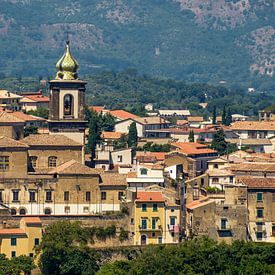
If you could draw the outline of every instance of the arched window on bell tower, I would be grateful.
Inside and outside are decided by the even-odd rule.
[[[70,94],[66,94],[64,97],[64,117],[73,117],[73,96]]]

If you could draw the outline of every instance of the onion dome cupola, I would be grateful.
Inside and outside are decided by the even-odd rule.
[[[57,61],[56,67],[58,71],[55,79],[58,80],[77,80],[78,78],[77,69],[78,71],[79,67],[78,63],[73,57],[70,51],[70,48],[69,41],[66,42],[66,47],[65,52],[58,62]]]

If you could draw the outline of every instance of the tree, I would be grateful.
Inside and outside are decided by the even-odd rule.
[[[122,149],[127,148],[128,140],[128,135],[124,134],[122,134],[120,138],[113,143],[114,147],[115,150],[120,149]]]
[[[194,132],[192,129],[189,133],[189,137],[188,138],[189,142],[194,142]]]
[[[217,122],[216,111],[216,107],[214,104],[213,111],[212,120],[212,124],[216,124]]]
[[[24,136],[26,137],[32,134],[37,134],[38,132],[38,127],[36,126],[26,126],[24,129]]]
[[[99,142],[101,138],[101,134],[99,124],[99,120],[98,116],[96,112],[91,112],[91,114],[89,126],[88,142],[87,146],[88,150],[91,154],[92,159],[94,159],[96,155],[95,154],[96,146],[98,142]]]
[[[21,256],[13,258],[11,260],[15,266],[17,266],[20,271],[21,271],[26,275],[30,275],[32,270],[36,267],[35,266],[31,257],[23,255],[21,255]]]
[[[228,126],[232,123],[232,117],[231,110],[229,107],[228,112],[226,116],[226,118],[225,125]]]
[[[101,121],[100,125],[101,131],[114,131],[115,123],[115,117],[110,114],[111,113],[107,113],[101,117]]]
[[[234,144],[233,144],[226,142],[225,137],[224,131],[221,129],[220,129],[214,134],[213,139],[211,144],[211,148],[215,150],[221,155],[229,154],[237,150],[237,146]]]
[[[38,107],[37,110],[31,110],[27,112],[27,114],[32,115],[46,119],[48,119],[49,113],[49,109],[44,107]]]
[[[129,128],[128,141],[128,147],[136,147],[137,145],[138,139],[137,130],[136,123],[134,122],[132,122]]]
[[[224,105],[222,116],[222,124],[225,125],[226,123],[226,109]]]

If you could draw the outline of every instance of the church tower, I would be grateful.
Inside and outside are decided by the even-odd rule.
[[[70,51],[69,40],[66,44],[65,52],[56,65],[57,71],[55,79],[49,82],[50,88],[49,120],[48,121],[50,134],[62,134],[82,144],[84,143],[84,134],[86,125],[84,108],[85,104],[85,86],[87,82],[80,80],[77,73],[79,66],[77,62],[73,57]]]

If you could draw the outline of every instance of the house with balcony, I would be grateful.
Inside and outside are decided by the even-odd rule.
[[[21,105],[20,101],[22,97],[23,96],[18,95],[14,93],[12,93],[6,90],[0,90],[0,106],[3,111],[8,110],[10,110],[17,111],[21,109]]]

